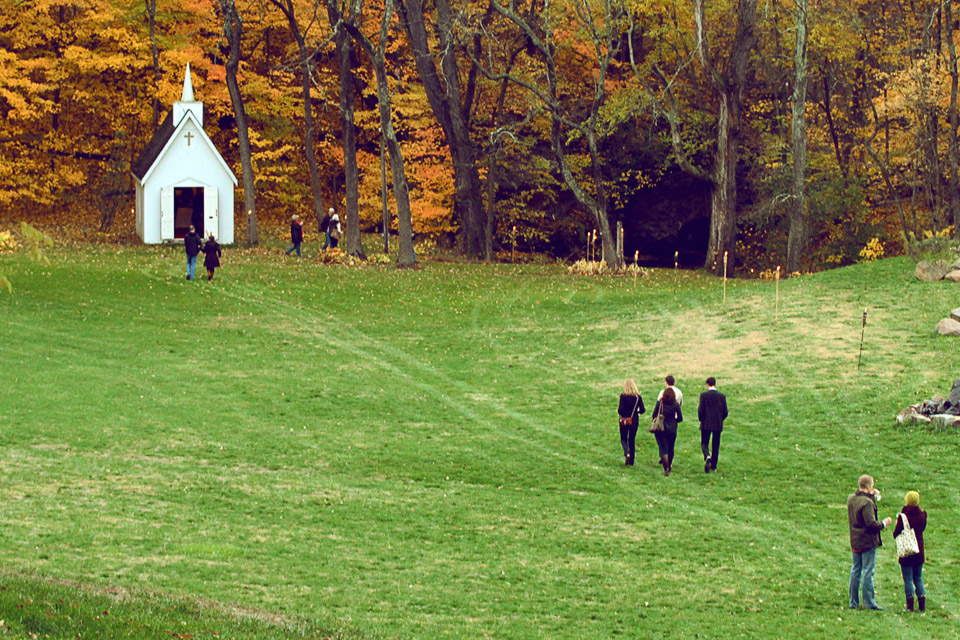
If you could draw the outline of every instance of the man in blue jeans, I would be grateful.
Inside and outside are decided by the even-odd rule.
[[[197,234],[193,225],[190,224],[189,231],[184,238],[184,245],[187,258],[187,269],[186,280],[193,280],[195,276],[196,265],[198,256],[202,243],[201,237]]]
[[[863,604],[867,609],[882,610],[876,603],[874,588],[874,576],[877,548],[882,546],[880,531],[893,522],[889,516],[881,522],[877,518],[877,508],[876,503],[880,498],[879,493],[874,487],[874,479],[868,475],[862,475],[858,482],[858,490],[849,496],[847,502],[852,560],[849,589],[849,608],[857,608],[860,604],[860,588],[862,583]]]

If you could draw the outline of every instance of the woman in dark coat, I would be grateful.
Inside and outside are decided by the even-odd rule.
[[[222,254],[221,247],[216,241],[212,233],[202,249],[205,255],[204,265],[208,273],[208,281],[213,278],[215,268],[220,266],[220,258]]]
[[[664,391],[661,399],[657,401],[652,416],[655,420],[663,412],[664,430],[654,432],[659,447],[660,463],[663,467],[665,477],[671,473],[678,427],[678,423],[683,421],[680,405],[676,401],[676,396],[672,388],[667,387]]]
[[[639,423],[639,415],[646,411],[639,391],[632,378],[625,381],[622,394],[620,396],[618,410],[620,429],[620,439],[624,454],[626,466],[633,466],[635,457],[635,440]]]
[[[925,590],[922,578],[922,570],[925,559],[923,534],[927,521],[927,513],[919,508],[919,492],[911,491],[906,494],[905,505],[898,517],[894,532],[894,538],[900,535],[904,528],[903,518],[907,518],[909,525],[914,531],[918,543],[919,553],[899,559],[904,585],[906,604],[908,611],[914,611],[914,592],[917,597],[918,611],[925,611]]]

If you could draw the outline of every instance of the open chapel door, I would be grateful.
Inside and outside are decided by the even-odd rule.
[[[174,239],[174,222],[175,218],[174,203],[174,188],[171,186],[161,188],[160,199],[160,237],[161,241],[170,240]]]
[[[208,186],[204,188],[204,234],[207,238],[212,234],[218,241],[220,237],[219,230],[219,222],[218,207],[219,199],[218,188]]]

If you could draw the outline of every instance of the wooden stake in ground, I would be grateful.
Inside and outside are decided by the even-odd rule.
[[[779,264],[776,269],[776,273],[775,277],[776,281],[776,292],[775,315],[775,323],[778,322],[779,298],[779,291],[780,269]]]
[[[865,331],[865,327],[867,322],[867,310],[865,307],[862,317],[862,327],[860,345],[859,353],[858,358],[858,371],[859,373],[861,363],[862,355],[862,349],[864,338]]]
[[[617,256],[616,255],[617,269],[625,267],[625,260],[623,260],[624,254],[624,230],[622,226],[622,221],[617,222],[618,237]]]
[[[678,279],[678,251],[675,251],[674,262],[675,273],[674,286],[674,295],[676,296],[677,291]]]
[[[728,252],[725,250],[723,258],[723,302],[725,305],[726,296],[727,274],[728,256]]]
[[[639,271],[638,260],[639,255],[639,251],[637,249],[635,252],[634,275],[634,285],[636,288],[637,275]]]
[[[511,262],[515,262],[515,258],[516,236],[516,226],[514,225],[512,229],[512,245]]]

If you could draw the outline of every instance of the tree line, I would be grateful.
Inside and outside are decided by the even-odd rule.
[[[881,0],[401,0],[33,0],[0,6],[0,206],[18,216],[93,217],[106,233],[129,211],[132,189],[128,168],[178,96],[184,65],[191,62],[198,99],[204,100],[208,132],[229,163],[240,168],[246,241],[258,243],[257,218],[310,210],[319,222],[330,204],[344,210],[346,252],[362,257],[361,230],[396,229],[401,267],[413,263],[412,231],[445,240],[471,258],[492,259],[500,246],[514,241],[529,249],[577,257],[595,228],[604,260],[622,266],[630,257],[617,229],[643,221],[635,200],[683,174],[709,194],[703,266],[719,270],[724,255],[732,272],[741,262],[761,267],[782,263],[791,271],[854,262],[871,239],[895,252],[911,237],[950,233],[960,238],[956,26],[951,2]]]

